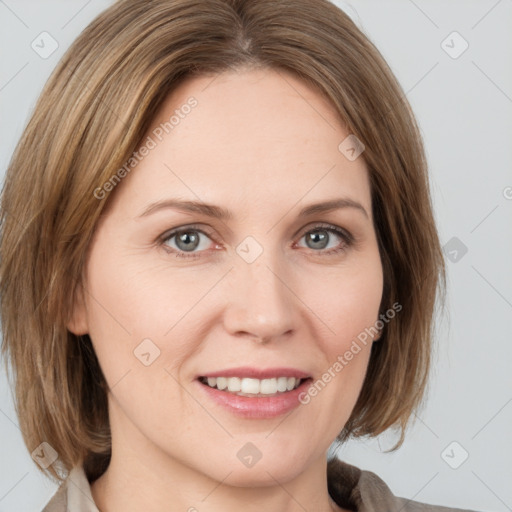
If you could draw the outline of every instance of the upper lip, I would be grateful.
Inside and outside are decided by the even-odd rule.
[[[249,378],[262,379],[284,377],[293,377],[301,379],[310,378],[309,374],[296,368],[286,367],[280,367],[263,369],[252,367],[237,367],[235,368],[230,368],[212,372],[205,373],[198,376],[198,377],[230,377]]]

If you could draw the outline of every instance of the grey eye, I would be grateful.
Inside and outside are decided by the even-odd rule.
[[[176,244],[179,249],[186,251],[191,251],[195,249],[199,244],[199,238],[198,234],[192,231],[188,231],[183,233],[176,235]]]
[[[194,229],[185,229],[187,230],[182,230],[169,234],[164,243],[175,250],[185,252],[192,252],[198,249],[202,250],[207,248],[209,238],[201,231]],[[203,241],[201,240],[201,236],[203,236]]]
[[[330,233],[326,230],[316,230],[308,233],[305,236],[308,247],[314,249],[324,249],[328,243],[330,238]]]

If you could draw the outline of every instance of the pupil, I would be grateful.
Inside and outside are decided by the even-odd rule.
[[[325,248],[326,244],[327,246],[328,237],[327,233],[324,231],[317,231],[309,234],[309,237],[313,244],[312,248],[321,249]]]
[[[177,236],[177,245],[181,250],[188,251],[194,250],[197,247],[199,239],[198,235],[194,232],[188,231],[181,234]]]

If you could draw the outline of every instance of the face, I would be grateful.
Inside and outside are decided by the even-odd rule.
[[[369,178],[363,158],[349,159],[337,148],[348,135],[323,97],[290,74],[268,70],[241,70],[220,75],[190,79],[175,89],[162,106],[145,139],[146,150],[138,151],[136,166],[119,182],[92,241],[86,263],[83,301],[77,305],[69,330],[89,334],[110,389],[109,406],[113,439],[131,459],[154,468],[184,467],[220,481],[229,473],[232,485],[263,485],[291,479],[321,458],[349,418],[363,383],[372,343],[353,345],[358,335],[377,322],[383,283],[382,269],[372,218]]]

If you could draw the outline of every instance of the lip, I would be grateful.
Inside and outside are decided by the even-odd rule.
[[[263,379],[268,378],[289,377],[293,377],[301,379],[305,379],[311,377],[311,375],[303,371],[294,368],[286,367],[279,367],[266,369],[262,369],[251,367],[236,367],[198,375],[196,378],[203,377],[231,377]]]
[[[255,370],[249,375],[246,368],[243,373],[233,373],[234,369],[211,373],[202,376],[207,377],[225,376],[257,378],[272,378],[278,376],[297,377],[305,380],[295,389],[271,396],[253,397],[242,396],[212,388],[198,379],[194,380],[200,391],[210,400],[236,416],[247,419],[268,419],[277,417],[290,412],[301,404],[298,397],[305,392],[312,382],[312,378],[307,374],[288,368],[288,374],[281,369],[277,369],[278,375],[275,368],[270,370]]]

